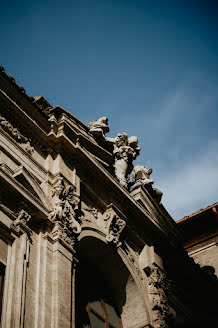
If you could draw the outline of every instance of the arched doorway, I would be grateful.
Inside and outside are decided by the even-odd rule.
[[[130,273],[117,252],[115,248],[94,237],[84,237],[79,241],[78,250],[78,256],[79,262],[76,271],[75,288],[76,292],[75,299],[76,303],[75,310],[76,328],[119,328],[133,326],[137,324],[147,323],[147,315],[145,307],[139,291]],[[131,293],[133,297],[129,295]]]

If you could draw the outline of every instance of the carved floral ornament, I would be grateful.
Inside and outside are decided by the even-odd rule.
[[[25,150],[31,155],[32,155],[34,151],[34,148],[35,147],[31,146],[31,139],[26,137],[22,135],[20,131],[16,128],[7,120],[1,115],[0,116],[0,126],[14,139],[19,143],[25,145]]]
[[[146,273],[148,278],[148,288],[149,296],[151,304],[153,324],[154,328],[169,328],[175,316],[175,312],[170,306],[168,300],[168,296],[171,291],[171,283],[168,279],[165,272],[161,269],[154,263],[152,266],[150,271]]]
[[[159,203],[162,196],[162,192],[157,189],[152,187],[154,180],[150,178],[150,174],[152,173],[152,169],[148,169],[144,166],[139,166],[133,167],[133,162],[139,154],[140,148],[138,145],[138,138],[134,136],[128,138],[128,134],[124,132],[122,134],[118,134],[115,138],[104,137],[106,133],[109,132],[108,119],[107,117],[102,117],[95,121],[91,121],[88,126],[89,126],[90,132],[96,139],[105,144],[105,147],[111,149],[113,155],[114,163],[113,167],[115,176],[119,182],[123,187],[128,188],[128,184],[132,170],[133,170],[132,180],[131,185],[131,189],[140,185],[144,186]]]
[[[72,247],[74,244],[76,235],[80,234],[81,230],[79,214],[78,207],[80,201],[79,196],[76,192],[75,186],[71,185],[65,187],[64,179],[60,176],[54,188],[53,195],[53,209],[50,213],[48,217],[54,225],[53,229],[51,234],[54,239],[60,239]]]

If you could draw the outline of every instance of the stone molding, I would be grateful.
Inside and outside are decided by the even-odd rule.
[[[17,143],[24,144],[25,146],[24,148],[29,155],[32,155],[34,151],[34,147],[31,144],[31,139],[26,137],[22,134],[21,133],[18,128],[14,127],[8,120],[1,115],[0,116],[0,125]]]

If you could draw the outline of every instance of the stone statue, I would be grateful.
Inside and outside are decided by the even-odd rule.
[[[144,166],[143,166],[138,165],[134,167],[132,176],[134,181],[141,183],[139,184],[148,185],[152,185],[154,182],[154,180],[150,178],[150,176],[153,171],[150,167],[149,169]]]
[[[50,220],[55,223],[59,222],[61,223],[71,231],[74,233],[79,234],[81,231],[81,227],[78,221],[77,220],[77,212],[79,201],[79,196],[76,194],[75,190],[75,186],[71,185],[66,188],[65,187],[63,178],[59,178],[59,179],[54,189],[53,196],[54,207],[52,212],[50,212],[49,217]]]
[[[105,145],[109,150],[113,152],[114,165],[114,173],[120,184],[126,188],[127,188],[127,184],[130,177],[131,172],[133,168],[132,162],[136,158],[140,151],[140,147],[138,145],[138,138],[134,136],[128,138],[127,133],[123,132],[122,134],[118,134],[115,138],[104,137],[106,133],[109,132],[108,119],[107,117],[102,117],[95,121],[91,121],[88,125],[91,133],[96,137],[101,138]]]
[[[141,185],[143,185],[155,199],[158,202],[160,202],[163,194],[159,189],[151,187],[154,182],[154,180],[150,178],[150,176],[153,171],[150,167],[149,169],[145,166],[141,166],[139,165],[134,167],[132,176],[134,181],[132,188],[133,189]]]
[[[114,172],[119,182],[122,186],[127,187],[127,183],[130,177],[131,172],[133,168],[132,162],[137,156],[139,154],[140,148],[138,145],[138,138],[134,136],[133,136],[129,138],[128,137],[127,133],[123,132],[122,134],[118,134],[117,137],[113,138],[106,138],[104,139],[108,142],[113,143],[114,168]]]
[[[95,121],[91,121],[88,125],[89,129],[90,127],[90,132],[95,136],[99,136],[104,137],[104,136],[108,131],[109,133],[108,118],[106,117],[102,117]]]

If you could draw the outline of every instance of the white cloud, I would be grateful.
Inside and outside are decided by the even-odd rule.
[[[158,186],[164,193],[162,201],[173,218],[177,220],[211,204],[218,201],[218,140],[211,143],[209,148],[201,151],[199,155],[193,159],[189,158],[185,163],[180,163],[180,167],[174,167],[173,171],[167,172],[165,176],[159,177]]]

